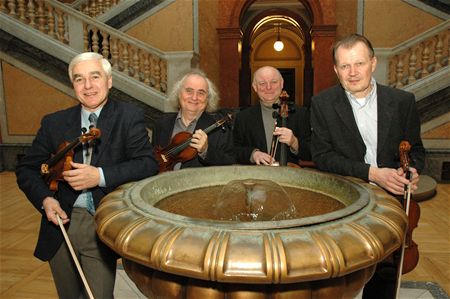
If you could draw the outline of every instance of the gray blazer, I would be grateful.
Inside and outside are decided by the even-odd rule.
[[[367,180],[370,165],[364,162],[366,147],[360,134],[353,113],[351,106],[344,90],[339,84],[324,91],[312,98],[311,113],[312,140],[311,145],[312,157],[317,166],[321,170],[348,176],[352,176]],[[425,153],[420,136],[420,121],[416,108],[414,95],[411,93],[377,84],[378,131],[377,144],[377,159],[378,167],[399,168],[399,145],[402,140],[407,140],[412,146],[410,154],[412,166],[420,172],[424,166]]]

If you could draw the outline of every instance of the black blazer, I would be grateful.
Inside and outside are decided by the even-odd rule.
[[[142,111],[130,104],[108,100],[102,110],[96,126],[101,130],[101,137],[96,140],[92,158],[91,165],[101,167],[105,176],[106,187],[95,187],[91,190],[96,208],[101,199],[120,185],[132,181],[136,181],[148,177],[157,173],[158,167],[150,144]],[[52,154],[56,153],[59,145],[66,141],[71,141],[81,135],[81,104],[71,108],[48,115],[42,119],[41,126],[30,148],[19,164],[16,171],[17,181],[20,188],[38,211],[43,214],[38,242],[35,251],[35,256],[42,260],[48,260],[52,258],[63,241],[63,236],[58,226],[48,221],[42,206],[42,200],[49,196],[55,196],[63,209],[70,217],[73,205],[80,192],[72,189],[69,184],[62,182],[58,184],[58,191],[55,195],[50,190],[40,174],[40,166],[48,160]],[[82,145],[74,148],[74,161],[82,164]]]
[[[311,109],[312,142],[311,147],[313,159],[319,169],[338,174],[352,176],[367,180],[370,165],[364,162],[366,147],[360,134],[353,113],[351,106],[344,90],[339,84],[313,97]],[[408,140],[412,147],[410,154],[413,166],[419,171],[423,170],[425,154],[420,135],[420,121],[416,108],[414,95],[411,93],[377,84],[378,135],[377,140],[377,159],[378,167],[399,168],[399,145],[402,140]]]
[[[225,126],[224,128],[217,128],[208,134],[208,148],[205,160],[198,155],[193,159],[182,163],[181,168],[208,166],[217,165],[230,165],[235,163],[232,141],[232,135],[229,126]],[[172,133],[177,115],[177,113],[167,113],[160,118],[156,123],[152,136],[152,145],[156,147],[164,148],[170,144],[172,137]],[[216,118],[213,115],[203,112],[196,124],[195,130],[200,129],[204,130],[221,118],[218,114]]]
[[[252,152],[256,149],[266,152],[267,148],[267,144],[260,104],[244,109],[236,115],[233,131],[233,136],[237,161],[239,164],[251,164],[250,159]],[[287,127],[292,130],[294,135],[298,138],[300,147],[297,155],[293,154],[288,148],[288,162],[292,162],[298,164],[299,160],[311,160],[310,147],[310,138],[311,134],[309,118],[309,110],[305,107],[300,107],[296,105],[295,112],[288,113]],[[275,157],[278,162],[279,160],[280,152],[278,147]],[[282,123],[279,119],[277,123]]]

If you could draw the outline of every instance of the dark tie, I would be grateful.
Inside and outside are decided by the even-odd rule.
[[[88,119],[90,123],[90,127],[96,127],[97,123],[97,118],[98,118],[96,114],[94,113],[90,113],[89,117],[88,118]]]
[[[92,194],[91,192],[87,192],[86,197],[87,195],[87,209],[90,214],[94,215],[95,211],[95,209]],[[88,146],[85,164],[90,164],[91,162],[92,155],[93,149],[93,144],[91,141]],[[97,116],[95,113],[91,113],[88,118],[90,124],[89,128],[96,127],[97,123]]]

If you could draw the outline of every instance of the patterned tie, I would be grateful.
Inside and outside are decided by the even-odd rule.
[[[87,191],[86,195],[87,199],[86,203],[88,212],[93,216],[95,212],[95,208],[93,200],[92,193]],[[90,164],[91,162],[92,155],[93,149],[93,143],[90,143],[88,146],[85,164]],[[90,127],[88,128],[96,127],[97,121],[98,116],[94,113],[91,113],[88,118],[88,119],[90,123]]]

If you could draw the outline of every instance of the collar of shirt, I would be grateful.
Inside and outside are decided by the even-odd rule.
[[[200,118],[200,115],[189,123],[186,127],[182,121],[182,117],[181,110],[180,110],[177,115],[173,132],[173,136],[177,133],[182,131],[186,131],[192,133],[193,133],[196,126],[199,118]]]
[[[354,95],[352,95],[349,91],[345,90],[346,95],[349,100],[351,105],[352,105],[353,109],[361,109],[365,107],[367,105],[373,102],[376,95],[377,86],[376,85],[376,81],[372,76],[370,84],[372,88],[368,95],[364,98],[357,99]]]
[[[89,116],[92,112],[87,110],[83,108],[81,110],[81,126],[87,129],[90,125]],[[102,107],[93,112],[95,113],[97,117],[99,117],[102,109],[104,107]]]

